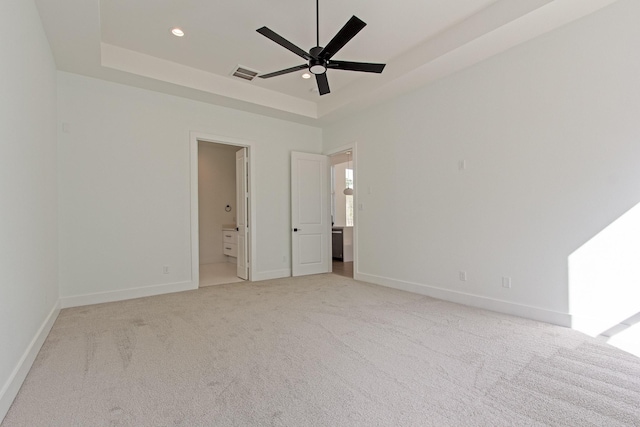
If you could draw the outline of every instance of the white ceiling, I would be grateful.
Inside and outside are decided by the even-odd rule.
[[[332,120],[457,71],[610,4],[617,0],[402,0],[394,2],[375,2],[368,0],[320,0],[320,44],[324,46],[353,14],[369,24],[333,58],[339,60],[388,63],[382,75],[333,70],[327,72],[332,93],[321,97],[314,91],[316,81],[301,79],[302,72],[248,82],[230,76],[234,68],[240,65],[265,73],[301,64],[305,61],[255,31],[264,25],[305,50],[316,45],[316,3],[312,0],[237,0],[233,1],[191,0],[36,0],[59,69],[309,124]],[[177,38],[169,30],[177,26],[185,30],[185,37]]]

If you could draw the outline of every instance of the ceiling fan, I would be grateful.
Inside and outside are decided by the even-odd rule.
[[[270,78],[306,69],[315,75],[320,96],[330,93],[329,85],[326,73],[327,69],[331,69],[375,73],[381,73],[386,64],[339,61],[335,61],[331,58],[367,25],[354,15],[324,48],[319,45],[319,13],[318,0],[316,0],[316,46],[306,52],[265,26],[256,31],[299,56],[308,61],[308,63],[258,76],[264,79]]]

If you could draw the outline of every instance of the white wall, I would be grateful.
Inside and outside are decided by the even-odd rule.
[[[358,141],[358,188],[372,188],[371,194],[355,194],[365,210],[358,212],[359,278],[558,323],[569,323],[568,257],[583,244],[640,201],[640,49],[640,1],[626,0],[422,89],[373,108],[324,129],[325,150]],[[512,289],[502,287],[502,276],[512,277]],[[619,288],[616,298],[623,300],[630,294]],[[467,271],[468,282],[459,281],[460,270]],[[467,170],[458,170],[458,161],[466,160]]]
[[[240,147],[204,142],[199,142],[198,165],[199,183],[198,187],[199,199],[198,207],[199,215],[199,264],[204,264],[226,262],[227,258],[223,252],[222,224],[234,224],[236,219],[236,153]],[[226,212],[225,208],[228,204],[231,208],[230,212]]]
[[[58,288],[57,283],[57,226],[55,76],[55,65],[36,8],[31,0],[3,0],[0,4],[0,16],[6,17],[0,30],[0,300],[0,422],[8,409],[57,313]]]
[[[190,132],[194,131],[251,141],[255,181],[256,241],[258,257],[254,261],[257,273],[255,279],[286,276],[290,270],[290,154],[292,150],[318,152],[322,149],[320,129],[67,73],[58,72],[59,120],[69,125],[69,133],[61,133],[59,142],[60,198],[60,288],[64,306],[133,296],[136,288],[156,286],[153,291],[184,289],[190,285]],[[169,275],[162,274],[163,265],[169,265]]]

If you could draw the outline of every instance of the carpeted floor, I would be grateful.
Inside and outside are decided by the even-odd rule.
[[[520,426],[640,426],[640,359],[571,330],[358,282],[335,275],[320,275],[301,278],[223,285],[176,294],[63,310],[1,427],[18,426]]]

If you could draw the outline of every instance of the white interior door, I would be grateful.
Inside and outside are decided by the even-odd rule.
[[[328,156],[296,152],[292,152],[291,161],[291,194],[292,216],[292,275],[297,276],[330,272],[329,247],[330,235],[327,179],[328,163]]]
[[[237,215],[236,219],[237,229],[237,276],[243,279],[247,280],[249,267],[248,256],[248,186],[248,163],[247,148],[242,148],[236,152],[236,197]]]

